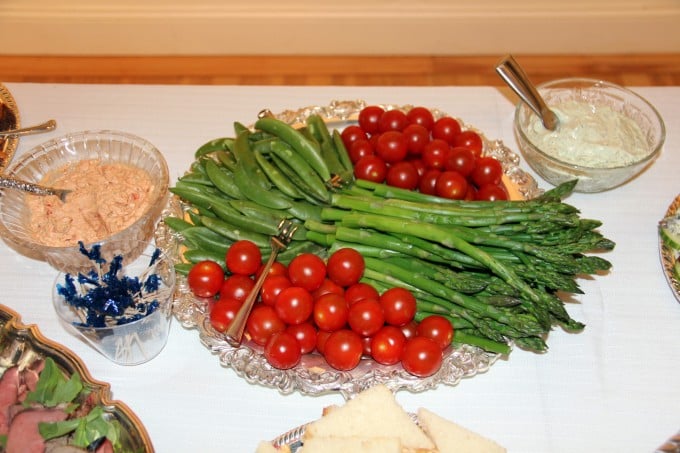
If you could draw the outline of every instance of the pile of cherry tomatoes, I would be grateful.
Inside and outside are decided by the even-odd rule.
[[[462,130],[460,123],[453,117],[445,116],[435,120],[431,111],[423,107],[414,107],[406,112],[397,109],[386,110],[379,106],[368,106],[359,111],[358,124],[346,127],[341,134],[354,168],[355,177],[410,190],[417,190],[423,193],[451,199],[484,200],[508,200],[508,194],[501,180],[503,173],[502,165],[494,157],[482,155],[483,141],[474,130]]]
[[[325,263],[317,254],[305,253],[296,256],[287,266],[276,261],[265,278],[258,300],[247,321],[246,333],[250,340],[262,347],[267,361],[276,368],[287,369],[297,365],[304,354],[320,353],[331,367],[345,371],[354,369],[366,356],[383,365],[401,364],[406,371],[416,376],[423,377],[433,374],[441,367],[443,352],[452,342],[454,332],[450,321],[443,316],[431,315],[415,323],[416,300],[411,292],[402,288],[390,288],[381,294],[372,286],[360,281],[364,271],[364,260],[360,253],[350,247],[334,251]],[[224,332],[254,285],[263,267],[261,252],[253,242],[242,240],[234,243],[227,252],[225,261],[226,273],[222,264],[211,261],[198,262],[189,271],[187,283],[195,296],[210,299],[210,323],[216,331]]]

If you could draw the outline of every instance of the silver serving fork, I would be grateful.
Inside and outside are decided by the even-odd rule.
[[[279,252],[287,248],[292,239],[294,234],[299,226],[286,219],[283,219],[278,226],[279,231],[277,235],[270,238],[270,242],[272,250],[267,262],[253,288],[230,324],[225,333],[225,337],[228,343],[237,348],[241,343],[247,320],[249,315],[261,289],[263,283]]]

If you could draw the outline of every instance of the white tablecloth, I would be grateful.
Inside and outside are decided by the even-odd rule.
[[[498,441],[512,452],[652,452],[680,427],[680,307],[663,276],[658,253],[657,223],[680,190],[680,88],[640,88],[636,90],[651,101],[664,117],[668,132],[664,151],[651,168],[625,186],[600,194],[573,194],[567,201],[581,209],[583,216],[603,220],[602,232],[617,243],[616,250],[603,256],[614,264],[610,274],[581,282],[586,294],[568,308],[573,317],[588,324],[583,333],[569,334],[557,329],[548,336],[549,353],[537,354],[516,350],[485,373],[452,385],[421,393],[398,392],[397,398],[408,411],[425,407]],[[319,396],[283,395],[275,390],[243,381],[199,343],[197,332],[173,323],[168,346],[156,359],[136,367],[116,366],[70,335],[56,321],[50,298],[55,269],[20,255],[2,243],[0,247],[0,302],[19,312],[26,323],[36,323],[44,335],[67,346],[81,357],[95,378],[111,383],[114,397],[127,403],[143,421],[158,452],[215,451],[252,452],[260,439],[269,439],[319,416],[324,406],[343,402],[340,395]],[[501,139],[515,150],[512,121],[515,98],[504,90],[480,87],[278,87],[61,85],[8,83],[21,112],[23,126],[55,117],[59,126],[53,133],[22,137],[17,155],[48,139],[78,130],[113,129],[137,134],[153,142],[167,157],[172,182],[189,167],[195,149],[209,139],[232,134],[233,121],[252,122],[263,107],[275,112],[310,105],[324,105],[334,99],[364,99],[371,103],[413,104],[436,107],[482,129],[488,137]],[[542,188],[549,185],[537,178]]]

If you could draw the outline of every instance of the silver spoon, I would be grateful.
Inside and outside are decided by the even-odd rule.
[[[27,135],[32,134],[50,131],[56,128],[57,124],[55,120],[52,119],[40,124],[28,127],[20,128],[16,129],[0,130],[0,137],[15,136]]]
[[[496,65],[496,71],[517,95],[540,117],[545,128],[551,130],[555,130],[558,126],[559,120],[556,114],[548,108],[545,102],[529,79],[522,67],[518,64],[512,55],[507,55]]]
[[[4,176],[0,176],[0,187],[20,190],[41,196],[55,195],[59,197],[62,202],[65,202],[67,194],[71,192],[69,189],[58,189],[44,186],[17,179],[12,177]]]

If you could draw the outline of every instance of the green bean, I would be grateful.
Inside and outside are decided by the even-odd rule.
[[[272,152],[289,165],[297,174],[301,179],[305,181],[311,190],[314,197],[326,202],[330,202],[330,195],[326,189],[324,182],[308,163],[288,145],[282,142],[276,142],[272,144]]]
[[[278,119],[271,117],[265,117],[257,120],[255,124],[256,129],[263,130],[277,136],[290,145],[315,171],[322,181],[328,181],[331,177],[330,173],[319,151],[312,142],[305,138],[303,134],[288,124]]]
[[[280,170],[267,159],[263,155],[260,151],[254,150],[255,159],[269,179],[282,193],[292,198],[296,199],[303,198],[299,190]]]

